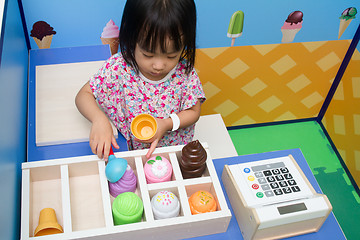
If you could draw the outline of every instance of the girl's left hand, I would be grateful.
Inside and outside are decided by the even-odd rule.
[[[143,140],[135,139],[138,141],[144,143],[151,143],[150,147],[146,155],[146,158],[149,159],[154,151],[157,145],[160,140],[172,126],[172,120],[168,118],[169,119],[164,119],[156,118],[157,124],[157,130],[155,134],[151,139],[147,140]]]

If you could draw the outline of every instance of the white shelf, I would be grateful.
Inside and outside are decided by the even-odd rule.
[[[180,239],[218,233],[226,231],[232,215],[229,210],[212,161],[207,143],[201,143],[207,152],[206,169],[202,177],[183,180],[178,161],[181,156],[182,146],[165,147],[156,149],[153,155],[159,155],[169,159],[173,168],[173,175],[171,181],[162,183],[147,184],[144,173],[143,166],[146,161],[145,155],[148,150],[139,150],[115,153],[116,157],[125,158],[134,171],[137,178],[137,188],[135,193],[142,199],[144,207],[144,214],[141,222],[117,226],[113,224],[111,205],[114,199],[109,193],[108,183],[105,174],[105,162],[98,159],[96,155],[23,163],[22,168],[23,175],[22,188],[22,206],[21,239],[39,239],[33,235],[38,223],[39,214],[41,209],[50,207],[55,209],[59,224],[64,228],[64,233],[38,237],[44,239],[79,239],[91,237],[93,239],[134,238],[153,236],[157,239]],[[152,212],[150,200],[160,190],[167,190],[173,192],[179,199],[181,205],[179,216],[174,218],[155,220]],[[217,211],[209,213],[191,215],[188,199],[191,194],[199,190],[206,190],[213,194],[218,204]]]

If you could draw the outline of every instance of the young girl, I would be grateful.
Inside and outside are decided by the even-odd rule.
[[[196,21],[196,9],[194,0],[127,0],[124,10],[119,35],[121,52],[114,55],[107,60],[99,71],[81,89],[76,97],[76,104],[78,109],[92,124],[89,141],[93,153],[106,160],[112,143],[115,148],[119,148],[115,140],[109,120],[110,119],[126,139],[130,150],[150,148],[145,157],[149,158],[157,146],[164,146],[186,144],[192,140],[194,133],[194,127],[200,115],[201,103],[206,99],[198,75],[194,69],[195,53]],[[141,113],[148,113],[155,117],[158,125],[157,131],[154,137],[147,141],[138,140],[131,133],[130,127],[132,119]]]

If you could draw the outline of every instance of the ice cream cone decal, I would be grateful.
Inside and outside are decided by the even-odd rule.
[[[295,11],[291,13],[290,13],[281,28],[282,36],[282,43],[288,43],[293,42],[294,39],[297,33],[301,30],[303,21],[303,13],[300,11]]]
[[[355,7],[351,7],[344,10],[339,18],[340,20],[339,30],[338,35],[338,39],[340,38],[349,25],[351,21],[355,18],[356,13],[357,15],[357,10]]]
[[[234,46],[235,40],[236,38],[241,36],[243,31],[244,17],[244,13],[241,11],[235,11],[231,17],[228,29],[227,36],[227,37],[232,38],[231,46]]]
[[[44,21],[39,21],[35,23],[34,22],[31,32],[30,36],[33,37],[34,40],[40,49],[50,48],[53,36],[53,35],[57,34],[56,33],[50,25]]]
[[[103,31],[101,35],[101,40],[103,45],[108,44],[110,45],[111,53],[113,55],[118,52],[119,42],[119,27],[114,24],[113,20],[110,20],[103,29]]]

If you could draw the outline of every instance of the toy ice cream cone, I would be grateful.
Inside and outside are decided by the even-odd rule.
[[[35,41],[37,45],[40,49],[43,49],[50,48],[52,40],[53,35],[49,35],[42,38],[44,39],[41,40],[37,39],[39,38],[33,37],[33,38]]]
[[[111,20],[110,20],[103,29],[103,31],[101,35],[101,38],[102,44],[109,44],[110,46],[112,56],[118,52],[119,42],[119,27],[115,25],[115,23]]]
[[[303,21],[303,13],[300,11],[295,11],[291,13],[290,13],[281,28],[282,36],[282,41],[280,42],[287,43],[293,42],[295,37],[297,33],[301,30]]]
[[[284,43],[288,43],[293,42],[296,35],[300,30],[301,29],[281,29],[282,34],[283,38],[282,36],[282,42]]]
[[[39,21],[35,23],[34,22],[33,28],[30,35],[35,41],[37,45],[40,49],[43,49],[50,48],[53,36],[54,35],[56,34],[56,30],[55,32],[52,27],[47,23],[43,21]]]
[[[107,45],[105,44],[109,44],[110,46],[112,56],[113,55],[118,52],[119,43],[119,39],[118,37],[114,38],[103,38],[101,37],[102,44]]]
[[[146,140],[150,139],[155,135],[157,128],[157,123],[154,117],[148,114],[140,114],[134,118],[131,124],[131,131],[135,137],[141,140]]]
[[[61,233],[63,232],[62,226],[58,224],[56,216],[55,210],[51,208],[45,208],[41,210],[39,218],[39,223],[36,229],[35,228],[34,237]]]
[[[340,38],[351,22],[354,19],[357,12],[356,8],[352,7],[351,7],[344,10],[339,18],[340,20],[339,30],[338,35],[338,39]]]

